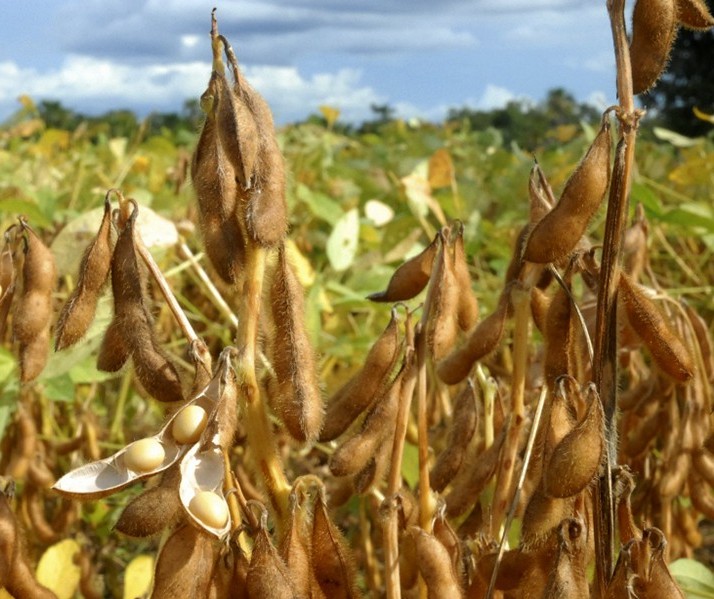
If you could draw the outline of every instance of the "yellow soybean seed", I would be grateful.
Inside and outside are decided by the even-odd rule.
[[[191,500],[189,504],[189,509],[192,514],[202,522],[210,527],[219,529],[224,527],[228,519],[229,514],[227,505],[224,499],[217,494],[211,491],[199,491]]]
[[[165,452],[161,443],[154,438],[144,438],[133,443],[126,449],[125,458],[126,466],[135,472],[149,472],[159,467],[163,462],[165,458]]]
[[[176,442],[183,444],[192,444],[197,442],[206,426],[207,420],[207,413],[203,408],[197,405],[189,405],[182,409],[176,416],[172,424],[172,434]]]

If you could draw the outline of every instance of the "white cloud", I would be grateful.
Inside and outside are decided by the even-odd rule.
[[[210,75],[210,63],[198,62],[131,66],[93,58],[73,56],[66,59],[58,69],[42,72],[32,69],[22,69],[12,62],[0,62],[0,111],[9,112],[16,108],[16,98],[21,94],[27,94],[36,99],[59,99],[69,107],[90,111],[95,106],[99,111],[124,106],[142,106],[145,111],[166,111],[177,110],[186,98],[200,98]],[[385,103],[388,99],[360,82],[361,72],[351,69],[343,69],[329,73],[320,73],[306,77],[294,67],[255,66],[246,68],[246,75],[252,85],[262,93],[271,105],[277,121],[284,122],[303,118],[324,103],[340,109],[343,120],[359,121],[370,117],[370,103]]]
[[[509,102],[517,98],[510,90],[500,86],[492,84],[488,84],[478,101],[476,103],[476,107],[483,110],[488,110],[505,106]]]

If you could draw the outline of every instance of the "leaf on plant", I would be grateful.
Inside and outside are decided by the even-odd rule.
[[[454,167],[453,162],[449,153],[446,149],[440,148],[429,158],[429,167],[428,180],[432,189],[436,189],[444,187],[450,187],[454,177]]]
[[[367,201],[364,208],[366,217],[370,220],[375,227],[381,227],[392,221],[395,214],[393,209],[388,205],[377,200],[372,199]]]
[[[701,563],[691,559],[683,558],[672,562],[669,566],[670,571],[678,583],[688,595],[694,597],[714,595],[714,573]],[[706,593],[706,595],[699,594]]]
[[[695,106],[694,108],[693,106],[693,112],[696,117],[700,119],[708,122],[714,124],[714,115],[712,115],[705,113]]]
[[[74,539],[65,539],[49,547],[43,554],[38,563],[36,575],[38,582],[54,592],[58,599],[72,599],[78,587],[80,578],[80,567],[74,563],[74,559],[81,549]]]
[[[150,589],[153,581],[154,563],[154,557],[150,555],[138,555],[127,566],[124,576],[124,586],[123,599],[133,599],[146,596]]]
[[[358,246],[359,236],[359,217],[357,208],[353,208],[342,216],[335,225],[327,241],[326,248],[327,256],[333,269],[338,272],[342,272],[351,266],[355,258]]]
[[[338,119],[340,115],[339,109],[326,105],[321,105],[319,108],[320,112],[327,122],[327,126],[331,128]]]
[[[660,127],[654,127],[653,132],[657,138],[670,143],[676,147],[684,148],[699,145],[702,141],[701,139],[688,137],[667,129]]]

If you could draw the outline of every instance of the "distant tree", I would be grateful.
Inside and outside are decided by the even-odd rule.
[[[387,104],[377,104],[371,103],[370,109],[375,117],[362,123],[358,130],[360,134],[378,132],[381,127],[394,121],[396,110],[391,106]]]
[[[578,125],[581,121],[592,122],[600,118],[600,112],[592,106],[578,102],[572,94],[561,88],[556,88],[549,91],[545,99],[537,104],[516,100],[509,101],[504,107],[486,111],[468,108],[450,109],[446,120],[453,121],[468,120],[471,127],[477,130],[493,127],[501,131],[505,144],[517,143],[521,148],[531,151],[540,146],[557,143],[557,138],[552,135],[555,128],[564,125]]]
[[[48,128],[53,128],[67,130],[73,130],[82,121],[83,117],[71,110],[63,106],[59,101],[51,100],[41,100],[37,107],[40,116]]]
[[[700,32],[680,29],[671,57],[668,68],[662,78],[649,93],[641,97],[646,108],[654,109],[656,120],[666,127],[689,136],[701,136],[712,130],[712,125],[695,117],[692,110],[695,106],[709,114],[714,113],[714,30]],[[709,11],[714,11],[714,0],[708,0]]]

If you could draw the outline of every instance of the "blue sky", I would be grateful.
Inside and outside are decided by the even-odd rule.
[[[324,103],[340,109],[344,120],[359,121],[370,117],[370,103],[390,103],[401,117],[441,120],[450,107],[494,108],[516,97],[540,101],[552,87],[565,87],[580,100],[603,106],[615,103],[613,51],[605,0],[28,0],[3,2],[0,35],[0,122],[17,109],[20,93],[38,99],[55,99],[76,110],[95,114],[118,108],[130,108],[140,113],[179,110],[186,99],[200,97],[210,74],[210,9],[217,5],[220,31],[230,40],[249,79],[269,100],[279,123],[302,119]]]

